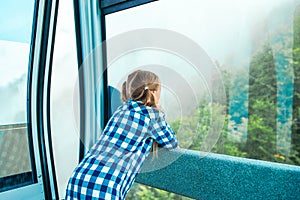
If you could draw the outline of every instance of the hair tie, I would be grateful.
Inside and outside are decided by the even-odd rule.
[[[149,89],[147,85],[145,88],[144,86],[144,90],[148,90]]]

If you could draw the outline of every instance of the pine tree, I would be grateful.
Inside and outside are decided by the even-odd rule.
[[[249,80],[249,92],[248,119],[249,117],[248,126],[248,134],[246,146],[247,153],[248,157],[256,159],[267,160],[272,161],[273,156],[276,152],[276,117],[277,95],[277,81],[273,53],[270,45],[267,44],[263,46],[262,50],[256,53],[252,58],[250,63]]]

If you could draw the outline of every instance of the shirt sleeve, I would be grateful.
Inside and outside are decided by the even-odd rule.
[[[160,145],[165,148],[170,149],[172,149],[178,147],[178,142],[176,138],[176,136],[174,132],[170,126],[165,119],[164,114],[165,113],[159,112],[158,116],[151,120],[149,128],[151,133],[151,137]]]

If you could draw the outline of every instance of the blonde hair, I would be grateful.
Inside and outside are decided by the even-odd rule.
[[[138,101],[141,101],[144,105],[152,107],[156,107],[155,100],[153,93],[150,91],[158,91],[161,86],[159,77],[154,73],[149,71],[140,70],[136,70],[128,75],[127,80],[123,83],[122,87],[121,98],[123,102],[127,102],[130,99]],[[158,143],[154,141],[152,145],[152,147],[151,151],[153,152],[153,157],[151,158],[157,157],[158,145]]]

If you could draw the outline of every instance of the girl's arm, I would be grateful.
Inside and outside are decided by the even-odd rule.
[[[170,126],[167,122],[164,117],[164,114],[161,112],[159,112],[159,114],[157,118],[151,120],[150,126],[149,128],[152,134],[152,138],[160,145],[165,148],[170,149],[177,148],[178,146],[178,142],[177,140],[174,132]]]

